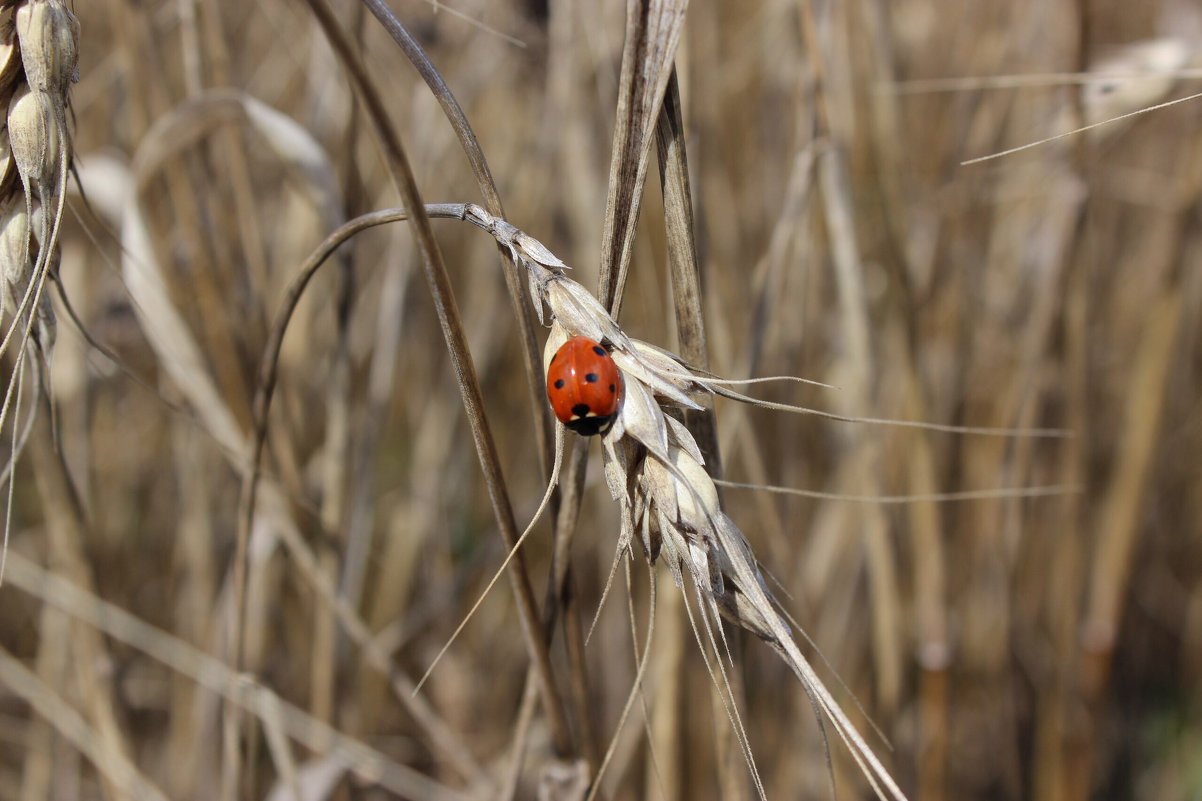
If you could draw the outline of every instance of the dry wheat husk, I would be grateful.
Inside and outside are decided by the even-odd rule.
[[[766,584],[748,540],[721,508],[719,496],[694,438],[665,408],[701,409],[691,396],[713,391],[714,384],[662,349],[627,336],[595,297],[564,273],[568,266],[535,239],[476,206],[467,205],[464,217],[493,234],[500,243],[510,248],[515,263],[526,268],[539,319],[546,324],[548,309],[551,328],[544,353],[544,365],[569,336],[584,335],[607,344],[624,377],[624,398],[614,422],[602,438],[607,485],[622,514],[618,551],[633,557],[632,543],[637,540],[650,564],[663,560],[678,587],[687,594],[690,584],[700,602],[699,617],[715,654],[726,652],[719,617],[754,633],[776,650],[799,679],[814,708],[829,720],[879,797],[901,800],[904,794],[801,653],[791,629]],[[765,794],[736,708],[726,705],[761,796]]]

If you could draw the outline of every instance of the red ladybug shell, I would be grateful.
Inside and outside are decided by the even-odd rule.
[[[608,428],[618,410],[622,394],[621,373],[607,350],[599,343],[587,337],[576,336],[565,342],[552,357],[547,370],[547,392],[550,403],[557,417],[566,427],[586,436],[600,433]]]

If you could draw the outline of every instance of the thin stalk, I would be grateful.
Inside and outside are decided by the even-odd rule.
[[[95,585],[85,550],[85,544],[89,539],[80,499],[54,438],[52,422],[53,410],[45,393],[38,400],[38,418],[32,441],[35,480],[46,516],[46,530],[51,568],[88,591]],[[115,760],[127,761],[131,750],[118,720],[113,686],[110,676],[95,667],[111,662],[105,642],[93,628],[77,623],[72,627],[71,644],[72,660],[81,702],[94,732],[97,747]],[[123,791],[107,777],[104,784],[106,798],[122,798]]]
[[[423,268],[460,391],[498,527],[509,550],[518,540],[518,529],[503,478],[499,457],[484,410],[484,403],[446,268],[402,145],[380,97],[359,58],[358,51],[324,0],[306,0],[350,77],[370,119],[392,181],[412,214],[417,241],[422,253]],[[554,680],[548,649],[540,634],[538,613],[524,559],[519,552],[508,571],[517,601],[522,632],[533,663],[537,666],[539,687],[555,749],[563,755],[572,749],[566,714]],[[239,570],[244,573],[245,550],[254,510],[253,482],[245,482],[238,536]],[[268,395],[259,392],[254,406],[256,426],[249,476],[256,473],[265,438]],[[236,584],[239,602],[244,586]]]
[[[505,219],[504,208],[485,156],[464,111],[443,77],[425,52],[383,0],[362,0],[364,4],[391,36],[418,72],[444,111],[470,164],[488,212],[498,218]],[[498,243],[498,249],[505,264],[503,273],[522,344],[522,355],[541,471],[545,479],[550,477],[553,457],[550,433],[552,423],[548,405],[544,400],[543,373],[528,290],[507,249]],[[561,490],[556,488],[550,503],[553,536],[552,561],[563,566],[562,570],[554,571],[549,579],[544,605],[544,633],[548,646],[552,638],[564,583],[571,570],[566,554],[570,552],[571,536],[559,538],[557,525]],[[587,681],[580,672],[584,663],[572,661],[569,666],[575,686]],[[581,726],[587,729],[587,722],[581,720]]]
[[[703,296],[690,187],[683,113],[677,72],[673,66],[657,121],[656,139],[671,285],[680,355],[690,364],[708,372],[709,362],[702,300]],[[661,665],[659,687],[671,687],[683,684],[685,630],[682,605],[676,599],[664,605],[660,633]],[[680,704],[684,697],[680,692],[661,692],[656,695],[650,732],[657,738],[651,744],[654,753],[679,754],[685,751],[678,739],[682,733]],[[746,796],[745,772],[724,715],[715,715],[719,757],[717,767],[725,797],[737,798]],[[717,481],[723,477],[714,411],[710,408],[700,412],[685,410],[684,421],[703,454],[707,473]],[[745,705],[741,667],[733,664],[731,689]],[[679,776],[671,776],[665,784],[679,794]],[[664,763],[663,770],[673,772],[679,770],[676,760]]]
[[[486,159],[464,111],[442,76],[418,42],[412,36],[383,0],[362,0],[364,4],[391,36],[418,72],[444,111],[470,164],[488,212],[498,218],[505,219],[504,207]],[[522,353],[534,419],[534,427],[541,469],[544,477],[549,477],[553,458],[550,432],[552,423],[548,406],[544,401],[543,372],[526,285],[511,259],[507,249],[497,245],[506,266],[503,272],[522,343]]]

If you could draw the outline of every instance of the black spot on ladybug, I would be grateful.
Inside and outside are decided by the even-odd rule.
[[[578,417],[585,417],[590,411],[589,405],[581,403],[573,406],[571,412]]]
[[[585,377],[586,382],[591,383],[595,383],[599,380],[599,376],[595,373],[587,373]]]
[[[603,356],[607,355],[606,351],[600,345],[596,345],[592,347],[594,353],[599,356]]]
[[[564,387],[565,383],[564,379],[560,378],[562,379],[557,379],[554,383],[554,387],[557,389],[561,389]]]
[[[615,384],[611,383],[609,386],[609,390],[612,394],[616,392],[616,388]]]

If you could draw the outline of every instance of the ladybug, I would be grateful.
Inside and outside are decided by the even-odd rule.
[[[615,419],[622,396],[622,380],[620,371],[607,350],[599,343],[587,337],[575,336],[566,341],[556,352],[549,363],[547,371],[547,390],[548,398],[557,418],[568,428],[584,436],[589,436],[604,432]]]

